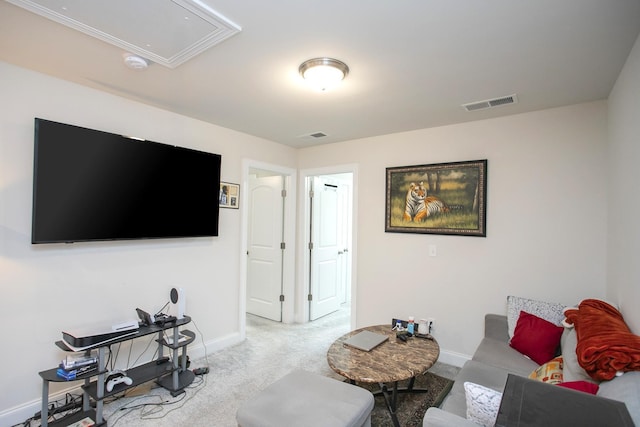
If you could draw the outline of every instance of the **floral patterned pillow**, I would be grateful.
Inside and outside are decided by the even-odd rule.
[[[534,300],[515,296],[507,296],[507,318],[509,338],[513,338],[515,327],[519,318],[521,310],[553,323],[555,326],[560,326],[565,317],[563,310],[565,306],[561,304]]]
[[[474,383],[466,382],[464,384],[467,410],[466,414],[468,419],[483,427],[493,427],[496,421],[502,397],[502,393]]]

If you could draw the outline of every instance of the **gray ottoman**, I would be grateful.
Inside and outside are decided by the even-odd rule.
[[[374,399],[372,393],[360,387],[319,375],[301,370],[296,370],[288,374],[242,404],[235,417],[240,427],[280,427],[285,426],[308,427],[370,427],[370,415],[374,405]]]

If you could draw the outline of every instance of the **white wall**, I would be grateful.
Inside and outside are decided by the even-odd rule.
[[[506,297],[511,294],[574,305],[584,297],[605,297],[606,197],[606,103],[602,101],[488,120],[300,149],[298,165],[301,169],[348,163],[358,163],[358,215],[355,222],[358,239],[357,270],[357,322],[359,326],[389,322],[394,317],[433,317],[437,320],[435,334],[448,359],[472,354],[483,334],[483,317],[486,312],[506,313]],[[385,167],[471,160],[488,159],[487,238],[454,236],[384,233]],[[427,247],[436,244],[437,257],[428,257]]]
[[[169,300],[169,290],[174,286],[184,287],[187,293],[187,313],[194,318],[210,352],[239,339],[239,271],[241,248],[240,236],[241,218],[238,210],[222,209],[220,216],[220,237],[206,238],[40,245],[30,245],[33,160],[33,118],[38,117],[116,133],[140,136],[151,140],[222,154],[222,180],[241,183],[241,162],[244,157],[295,168],[296,151],[291,148],[137,103],[0,62],[0,219],[0,323],[3,327],[0,363],[0,426],[26,419],[10,420],[11,414],[20,413],[20,408],[40,401],[41,384],[38,372],[56,366],[65,355],[53,343],[61,337],[61,331],[95,321],[109,324],[135,316],[136,306],[154,312]],[[135,349],[131,361],[137,357],[142,349]],[[193,348],[203,354],[199,341]]]
[[[609,146],[608,150],[610,175],[608,191],[610,196],[607,204],[609,211],[608,228],[609,236],[608,243],[607,298],[619,304],[626,321],[634,333],[640,334],[640,313],[638,306],[640,299],[640,264],[637,259],[640,252],[640,200],[638,196],[638,173],[640,162],[640,37],[639,37],[609,97]]]

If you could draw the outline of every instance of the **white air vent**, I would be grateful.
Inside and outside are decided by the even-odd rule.
[[[518,102],[516,94],[510,95],[492,99],[464,104],[462,105],[468,112],[474,111],[491,108],[512,104]]]
[[[298,136],[298,138],[305,140],[318,139],[322,138],[327,137],[327,134],[321,131],[315,131],[317,132],[313,132],[306,134]]]

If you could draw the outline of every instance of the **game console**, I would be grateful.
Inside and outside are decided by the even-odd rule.
[[[128,377],[124,371],[116,370],[118,371],[113,371],[108,374],[108,379],[106,387],[107,392],[113,391],[114,387],[119,384],[123,383],[127,385],[133,385],[133,380],[129,377]]]
[[[170,292],[170,300],[172,304],[172,312],[176,315],[177,319],[183,319],[185,315],[186,301],[186,293],[183,288],[172,288]]]
[[[63,340],[71,347],[81,349],[136,333],[139,326],[137,320],[133,320],[111,325],[100,324],[88,326],[72,330],[62,331]]]

